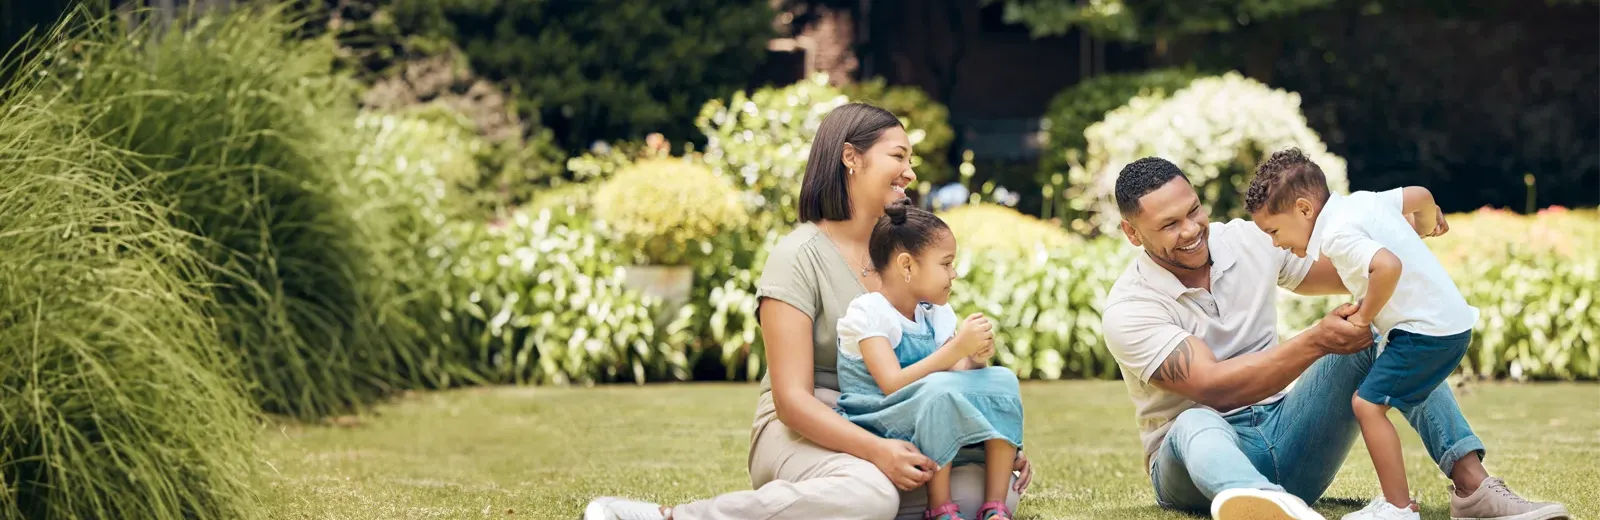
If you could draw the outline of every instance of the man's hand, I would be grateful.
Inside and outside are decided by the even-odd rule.
[[[1320,349],[1329,354],[1346,355],[1361,352],[1372,345],[1372,335],[1369,328],[1352,322],[1351,318],[1358,313],[1359,307],[1353,304],[1347,303],[1341,305],[1322,318],[1315,326],[1318,339],[1315,343]]]

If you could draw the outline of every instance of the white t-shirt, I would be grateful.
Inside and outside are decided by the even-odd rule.
[[[1227,223],[1210,223],[1208,243],[1212,259],[1211,290],[1186,288],[1176,277],[1142,252],[1115,282],[1104,303],[1102,329],[1109,350],[1117,361],[1135,409],[1136,419],[1148,461],[1159,446],[1171,424],[1181,412],[1203,405],[1149,383],[1150,378],[1176,347],[1192,335],[1203,340],[1218,361],[1268,349],[1278,344],[1276,329],[1276,298],[1279,288],[1297,288],[1314,263],[1273,245],[1271,239],[1252,222],[1236,219]],[[1260,402],[1269,403],[1282,399],[1283,391]]]
[[[942,344],[954,334],[958,321],[952,308],[948,305],[935,305],[924,303],[917,306],[914,313],[918,321],[909,320],[879,293],[869,292],[853,299],[844,316],[839,319],[837,326],[839,341],[839,354],[854,359],[861,359],[860,341],[872,337],[885,337],[892,348],[898,348],[903,331],[911,331],[915,333],[924,333],[925,329],[922,323],[932,323],[935,344]]]
[[[1345,286],[1355,298],[1362,299],[1367,294],[1370,262],[1380,249],[1387,249],[1399,259],[1402,266],[1400,278],[1390,299],[1374,318],[1373,325],[1384,339],[1393,328],[1431,336],[1449,336],[1472,329],[1479,317],[1479,310],[1468,304],[1442,265],[1404,217],[1402,187],[1382,192],[1358,191],[1346,196],[1333,194],[1324,206],[1316,221],[1307,249],[1307,258],[1314,260],[1322,254],[1328,255]]]

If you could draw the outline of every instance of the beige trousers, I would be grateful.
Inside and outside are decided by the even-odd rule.
[[[755,416],[748,465],[753,490],[735,492],[678,506],[673,509],[671,520],[735,520],[802,519],[919,520],[929,505],[925,487],[900,493],[875,465],[851,455],[832,451],[808,441],[777,420],[775,407],[769,391],[761,396]],[[951,476],[952,496],[966,518],[974,518],[983,501],[984,469],[982,465],[953,467]],[[830,406],[836,402],[839,392],[820,388],[815,390],[817,398]],[[1020,496],[1012,489],[1007,498],[1008,507],[1015,511]]]

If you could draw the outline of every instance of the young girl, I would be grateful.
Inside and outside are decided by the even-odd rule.
[[[962,447],[982,443],[987,473],[984,503],[977,512],[979,520],[1010,520],[1011,514],[1005,504],[1014,459],[1022,438],[1022,407],[1017,377],[1004,367],[984,367],[993,352],[991,324],[979,313],[960,322],[947,302],[954,277],[955,240],[948,227],[939,218],[902,200],[886,208],[886,215],[875,224],[869,243],[869,256],[883,283],[880,291],[856,297],[837,324],[840,344],[837,367],[842,394],[837,405],[842,416],[878,435],[910,442],[939,466],[928,486],[930,509],[924,514],[928,520],[961,520],[959,507],[951,501],[950,469]]]

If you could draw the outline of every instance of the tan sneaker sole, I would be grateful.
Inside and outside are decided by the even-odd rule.
[[[1290,495],[1275,492],[1250,489],[1231,489],[1218,494],[1212,505],[1212,517],[1216,520],[1325,520],[1321,515],[1285,498]]]
[[[1534,511],[1512,516],[1488,518],[1466,517],[1456,517],[1452,515],[1452,520],[1547,520],[1568,519],[1572,518],[1569,512],[1563,505],[1557,504],[1553,504]]]

